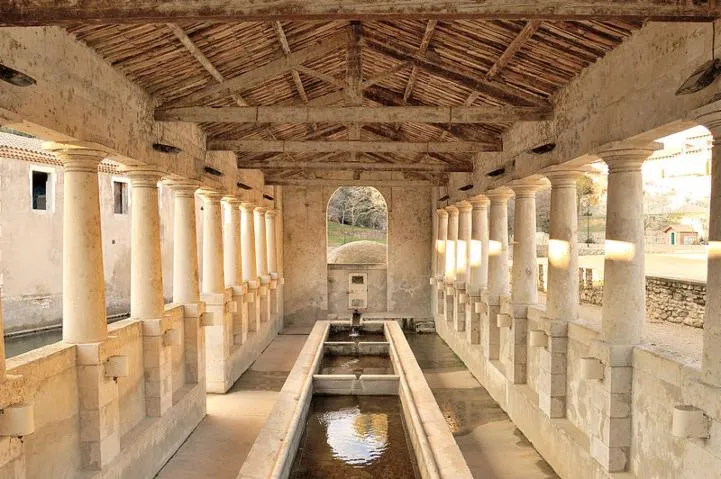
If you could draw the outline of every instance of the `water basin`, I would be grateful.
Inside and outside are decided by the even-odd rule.
[[[351,331],[349,327],[341,329],[333,327],[329,332],[327,341],[332,342],[383,342],[387,341],[382,330],[380,331],[369,331],[362,329],[359,331],[359,335],[355,337],[351,336]]]
[[[325,354],[322,359],[319,367],[318,374],[327,375],[353,374],[357,375],[364,374],[394,374],[393,366],[389,355],[339,355]]]
[[[333,479],[338,478],[392,478],[396,479],[419,478],[414,457],[408,444],[400,401],[397,396],[313,396],[304,431],[289,476],[294,479],[317,478]]]

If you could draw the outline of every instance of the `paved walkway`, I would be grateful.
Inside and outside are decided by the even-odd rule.
[[[209,394],[207,401],[207,415],[179,450],[156,476],[162,479],[235,479],[253,443],[275,403],[277,396],[305,341],[308,336],[281,334],[275,338],[259,358],[234,385],[229,392],[223,395]]]

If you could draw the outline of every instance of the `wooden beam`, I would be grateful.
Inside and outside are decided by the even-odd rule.
[[[0,24],[22,26],[88,23],[105,24],[124,24],[211,21],[224,22],[291,20],[297,21],[434,19],[439,20],[466,19],[587,20],[599,21],[619,19],[634,20],[643,19],[663,21],[707,21],[719,17],[719,4],[713,0],[675,1],[641,0],[580,0],[570,1],[548,0],[521,1],[513,0],[400,0],[382,2],[363,0],[318,0],[310,2],[300,2],[296,0],[261,1],[253,0],[232,0],[209,2],[205,0],[115,0],[111,2],[103,0],[15,0],[0,3]]]
[[[286,178],[278,176],[265,175],[265,185],[284,186],[365,186],[388,187],[414,187],[425,186],[429,187],[443,185],[447,183],[447,178],[441,177],[428,180],[418,180],[408,179],[398,180],[376,179],[343,179],[321,178],[311,178],[307,179],[301,178]]]
[[[426,28],[419,48],[417,52],[418,55],[425,57],[433,34],[437,25],[437,20],[429,20],[426,25]],[[414,64],[403,94],[403,101],[405,104],[411,95],[417,79],[418,70],[418,66]]]
[[[287,57],[291,55],[291,50],[281,23],[278,21],[273,21],[273,27],[274,31],[284,53]],[[291,72],[294,82],[297,91],[304,103],[308,103],[308,98],[305,89],[298,73],[298,69],[292,69]]]
[[[470,142],[411,142],[385,141],[296,141],[234,140],[208,140],[207,150],[211,151],[238,151],[284,153],[323,153],[334,152],[357,153],[369,152],[388,153],[460,153],[490,151],[488,145],[484,143]]]
[[[364,90],[372,86],[382,82],[398,73],[400,71],[411,65],[407,62],[402,62],[394,67],[386,71],[380,73],[365,80],[361,84],[361,88]]]
[[[346,94],[345,103],[346,106],[361,106],[363,100],[361,84],[362,78],[362,51],[361,42],[363,38],[363,30],[360,21],[352,21],[347,51],[347,61],[346,80],[347,86],[345,90]],[[348,139],[354,141],[360,140],[361,130],[360,124],[356,122],[350,122],[348,125]],[[349,156],[350,161],[357,161],[357,156],[356,152],[351,152]]]
[[[548,120],[553,117],[551,108],[527,107],[458,107],[436,106],[390,106],[374,107],[370,106],[330,107],[278,106],[256,106],[254,107],[187,107],[156,110],[155,119],[159,121],[179,121],[201,123],[210,122],[233,123],[385,123],[407,122],[451,124],[466,124]]]
[[[513,86],[487,80],[487,79],[456,65],[438,60],[432,60],[409,51],[391,40],[366,37],[366,42],[369,47],[382,54],[401,61],[407,61],[435,76],[457,83],[470,89],[479,91],[506,103],[511,104],[523,103],[538,106],[548,106],[548,101],[540,97],[533,95]]]
[[[318,71],[301,65],[296,66],[296,70],[308,76],[318,79],[336,87],[342,89],[346,89],[347,85],[343,80],[339,79],[327,74]]]
[[[316,44],[297,51],[237,77],[224,81],[220,84],[207,86],[198,91],[168,105],[177,107],[188,106],[204,101],[209,101],[229,96],[236,92],[263,82],[290,71],[302,63],[323,57],[333,51],[345,46],[346,42],[344,35],[337,35],[316,43]]]
[[[541,21],[533,20],[528,22],[499,58],[493,66],[491,67],[486,76],[487,79],[491,80],[498,76],[505,67],[530,38],[534,35],[541,25]]]
[[[247,162],[239,161],[238,167],[242,169],[283,170],[298,168],[305,170],[351,170],[374,171],[419,171],[442,172],[470,172],[474,169],[471,164],[455,167],[448,165],[441,165],[418,163],[394,163],[358,162],[345,162],[287,161]]]

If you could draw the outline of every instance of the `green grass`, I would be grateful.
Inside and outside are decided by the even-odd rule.
[[[386,232],[372,229],[340,224],[338,223],[330,222],[327,224],[328,244],[328,248],[334,248],[353,241],[366,240],[383,244],[387,244],[387,237]]]

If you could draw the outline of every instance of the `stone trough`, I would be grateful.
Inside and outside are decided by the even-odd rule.
[[[335,450],[330,432],[321,439],[306,439],[306,423],[310,420],[317,430],[318,403],[327,403],[329,397],[338,397],[341,403],[359,401],[359,408],[344,409],[356,414],[369,404],[380,407],[399,408],[405,436],[405,444],[400,449],[409,453],[407,459],[413,463],[414,476],[422,478],[468,478],[472,476],[398,323],[394,321],[363,321],[361,328],[361,336],[353,341],[338,341],[326,342],[327,337],[339,337],[339,331],[350,327],[348,322],[317,321],[279,395],[278,400],[256,440],[238,476],[245,479],[287,478],[298,472],[301,457],[307,472],[307,450],[320,440],[328,440],[328,449]],[[357,357],[361,365],[367,360],[374,366],[387,361],[386,373],[365,372],[360,368],[352,374],[318,374],[325,362],[337,363],[339,359]],[[363,336],[378,339],[381,332],[387,341],[363,342]],[[341,433],[353,432],[351,425],[340,428]],[[369,471],[380,465],[371,463]],[[338,411],[328,411],[329,417]],[[394,442],[398,448],[398,436]]]

